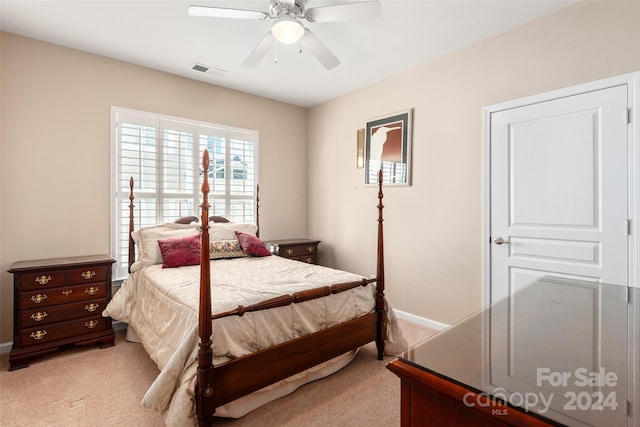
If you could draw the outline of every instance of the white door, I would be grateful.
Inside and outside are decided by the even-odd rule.
[[[498,301],[542,276],[553,276],[628,286],[628,239],[629,235],[627,173],[628,168],[627,137],[627,85],[618,86],[529,104],[490,113],[490,136],[490,302]]]

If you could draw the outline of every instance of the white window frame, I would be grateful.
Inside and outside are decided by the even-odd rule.
[[[202,164],[201,153],[206,147],[200,147],[201,137],[221,138],[225,143],[224,178],[217,178],[220,185],[215,186],[213,180],[209,179],[211,190],[209,194],[210,215],[221,215],[238,222],[255,222],[255,199],[258,182],[258,152],[259,132],[182,118],[112,106],[111,111],[111,239],[111,254],[116,260],[113,278],[117,280],[126,277],[128,268],[126,246],[122,244],[124,239],[128,240],[128,210],[129,200],[128,179],[125,187],[121,163],[120,123],[128,123],[156,128],[156,165],[157,175],[155,192],[150,194],[140,190],[139,183],[134,182],[134,203],[137,211],[143,209],[135,203],[143,198],[155,200],[155,218],[147,218],[147,224],[136,214],[135,228],[171,221],[162,211],[165,194],[177,198],[193,198],[192,202],[180,216],[193,215],[200,218],[199,207],[202,197],[200,190],[201,184],[200,170]],[[164,130],[191,132],[193,144],[193,170],[189,170],[194,176],[193,184],[186,185],[193,187],[181,192],[171,193],[163,191],[162,155],[163,135]],[[234,176],[232,166],[232,151],[229,147],[235,141],[240,141],[240,146],[253,142],[253,158],[248,159],[249,169],[251,188],[247,188],[239,194],[232,194],[232,180]],[[232,213],[231,209],[234,205],[233,200],[237,206],[238,201],[249,206],[248,212]],[[211,174],[215,177],[216,154],[209,148]]]

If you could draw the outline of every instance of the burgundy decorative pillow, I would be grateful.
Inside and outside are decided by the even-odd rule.
[[[158,240],[163,263],[162,268],[169,268],[192,265],[198,265],[200,262],[200,252],[201,250],[200,235],[196,233],[196,235],[178,238],[173,238],[162,240]]]
[[[271,253],[266,246],[263,241],[256,236],[238,231],[234,231],[237,237],[244,252],[249,255],[261,257],[266,256],[270,256]]]

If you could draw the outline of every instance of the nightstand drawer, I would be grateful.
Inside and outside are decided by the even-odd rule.
[[[318,254],[317,256],[319,240],[299,239],[287,239],[283,240],[276,240],[264,242],[272,254],[290,259],[313,264],[318,264]]]
[[[57,271],[41,271],[29,274],[25,274],[21,276],[21,290],[32,290],[53,288],[66,285],[66,270],[59,270]]]
[[[21,328],[31,328],[52,323],[93,316],[102,312],[106,305],[106,298],[87,301],[46,307],[39,307],[38,309],[24,310],[20,313]]]
[[[292,259],[303,262],[311,264],[316,264],[318,263],[316,255],[310,255],[308,256],[303,256],[291,258]]]
[[[289,257],[295,257],[312,255],[316,253],[317,249],[317,244],[309,244],[307,245],[281,245],[279,249],[279,254]]]
[[[22,346],[27,346],[45,343],[62,339],[79,336],[85,334],[102,331],[107,329],[107,322],[106,318],[98,317],[93,317],[89,318],[84,318],[72,321],[50,325],[43,325],[40,327],[28,329],[21,331],[19,337]]]
[[[20,294],[20,309],[32,309],[51,305],[62,304],[99,298],[104,298],[107,294],[107,288],[105,283],[95,283],[93,284],[69,286],[65,287],[28,292],[24,292]]]
[[[98,282],[104,282],[106,278],[107,274],[107,267],[96,267],[76,269],[69,270],[69,280],[70,284],[78,284]]]

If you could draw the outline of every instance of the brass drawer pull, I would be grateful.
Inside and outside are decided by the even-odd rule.
[[[84,309],[90,312],[92,312],[96,311],[97,308],[99,308],[99,305],[94,303],[92,303],[85,306]]]
[[[286,250],[286,252],[288,255],[292,255],[294,253],[293,249],[290,248]]]
[[[92,329],[94,328],[98,325],[99,321],[97,320],[92,320],[85,323],[85,327],[90,328],[88,329]]]
[[[93,287],[93,286],[91,287],[86,289],[85,292],[86,293],[89,295],[95,295],[99,290],[99,288],[97,287]]]
[[[86,272],[82,272],[81,275],[83,278],[87,279],[87,280],[92,278],[96,275],[95,271],[84,271]]]
[[[38,294],[36,295],[31,297],[31,300],[36,303],[38,304],[43,302],[46,298],[47,300],[47,295],[45,294]]]
[[[51,280],[52,280],[51,276],[43,276],[36,277],[35,281],[41,285],[45,285],[46,284]]]
[[[308,245],[307,250],[310,253],[314,253],[315,251],[315,247],[313,246],[309,246]]]
[[[29,317],[31,318],[35,321],[38,322],[43,320],[48,314],[45,312],[38,312],[33,314]]]
[[[63,293],[66,297],[67,296],[72,293],[72,290],[66,290],[62,291],[62,295]]]
[[[43,331],[38,330],[38,331],[31,333],[30,337],[35,340],[39,340],[43,339],[47,332],[46,330],[41,330]]]

